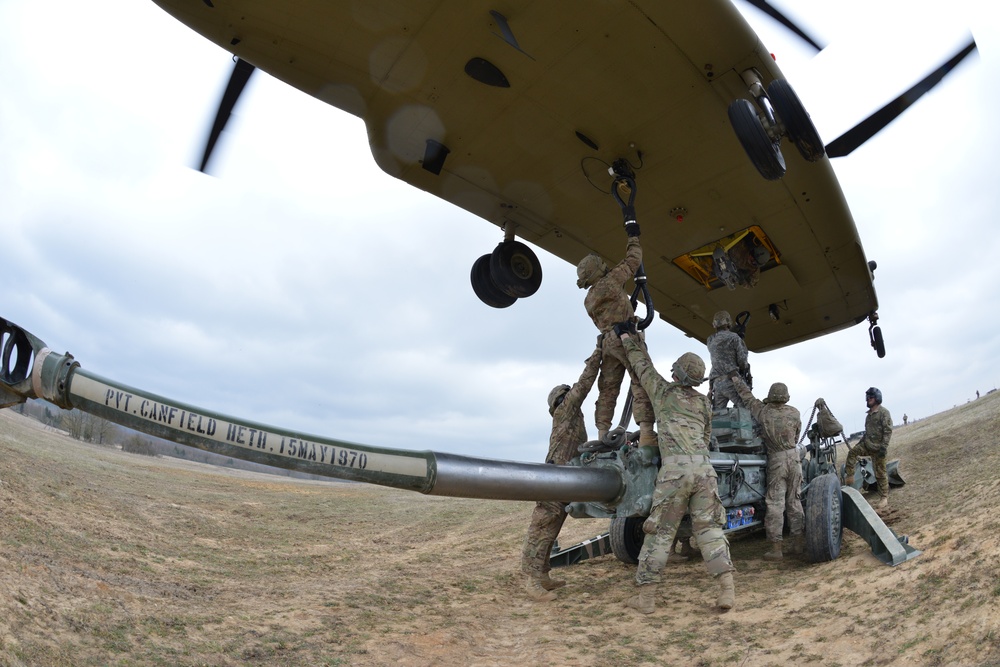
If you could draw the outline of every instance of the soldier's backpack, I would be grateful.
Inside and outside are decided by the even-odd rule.
[[[818,399],[815,406],[818,408],[817,423],[821,436],[826,438],[835,436],[839,434],[843,431],[842,425],[831,412],[823,399]]]

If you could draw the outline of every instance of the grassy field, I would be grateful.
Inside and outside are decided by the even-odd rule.
[[[518,557],[532,504],[440,498],[357,484],[300,481],[210,467],[172,459],[153,459],[83,444],[6,410],[0,412],[0,665],[394,665],[435,667],[505,665],[998,665],[1000,652],[1000,392],[974,402],[896,430],[889,458],[897,458],[908,485],[893,492],[887,521],[924,554],[893,569],[880,563],[859,538],[847,532],[841,558],[826,564],[762,561],[762,536],[732,543],[737,573],[737,608],[725,615],[712,609],[716,589],[700,561],[669,565],[653,616],[640,616],[622,606],[633,587],[634,569],[608,555],[558,572],[568,583],[554,603],[531,603],[519,592]],[[605,531],[606,521],[568,520],[562,544]]]

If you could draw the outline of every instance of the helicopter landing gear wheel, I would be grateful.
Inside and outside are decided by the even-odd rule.
[[[765,179],[773,181],[781,178],[786,170],[784,158],[781,152],[779,143],[771,140],[763,126],[751,102],[744,99],[739,99],[731,103],[728,109],[729,119],[738,139],[754,166]]]
[[[872,330],[871,343],[875,350],[879,358],[884,358],[885,354],[885,348],[883,336],[879,326],[875,326]]]
[[[477,259],[472,268],[470,277],[473,289],[478,298],[487,305],[496,308],[505,308],[511,305],[516,301],[516,297],[511,296],[504,292],[495,282],[490,270],[491,254],[486,254]]]
[[[609,536],[612,552],[620,561],[629,564],[637,564],[645,537],[642,527],[646,517],[611,518],[609,530]]]
[[[542,271],[540,263],[535,254],[528,246],[520,242],[512,240],[507,240],[500,243],[492,253],[490,261],[490,271],[494,281],[501,290],[510,296],[517,298],[532,296],[540,286],[542,278]]]
[[[877,312],[873,311],[868,315],[869,325],[869,333],[870,343],[872,347],[876,351],[878,358],[884,358],[885,354],[885,346],[883,336],[880,328],[877,324],[879,318]],[[869,267],[874,271],[874,262],[869,262]]]
[[[768,97],[784,127],[786,135],[795,144],[803,158],[812,162],[820,160],[825,154],[825,147],[808,113],[792,88],[786,80],[776,79],[769,84],[767,91]]]

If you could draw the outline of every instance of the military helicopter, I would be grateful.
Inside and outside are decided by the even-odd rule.
[[[474,260],[470,278],[478,298],[491,307],[505,308],[535,293],[541,285],[541,263],[522,238],[574,264],[591,251],[611,260],[620,252],[620,236],[600,214],[615,173],[633,173],[642,190],[646,284],[659,316],[688,335],[704,341],[717,309],[752,313],[747,339],[752,352],[770,350],[868,321],[871,344],[881,358],[885,354],[872,275],[878,264],[868,259],[829,159],[847,155],[895,118],[976,49],[974,42],[849,131],[825,145],[796,93],[752,29],[729,0],[683,5],[605,3],[582,10],[573,3],[514,3],[499,9],[481,3],[369,3],[363,11],[353,4],[298,0],[278,5],[221,0],[155,0],[165,11],[235,55],[235,66],[207,140],[200,168],[207,169],[218,139],[246,83],[257,68],[365,121],[374,159],[385,172],[455,204],[498,226],[504,234],[496,248]],[[819,51],[821,45],[769,2],[752,2]]]

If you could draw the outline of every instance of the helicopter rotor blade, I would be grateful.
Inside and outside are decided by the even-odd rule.
[[[219,105],[217,113],[207,139],[203,156],[198,170],[204,173],[218,139],[226,125],[237,102],[250,77],[255,70],[255,66],[237,57],[231,76]]]
[[[833,158],[846,156],[879,132],[935,86],[963,60],[978,48],[973,40],[954,56],[919,82],[848,131],[827,144],[826,153],[828,157]]]
[[[825,47],[821,45],[790,19],[766,0],[745,0],[750,4],[780,23],[791,31],[811,46],[819,53]]]

